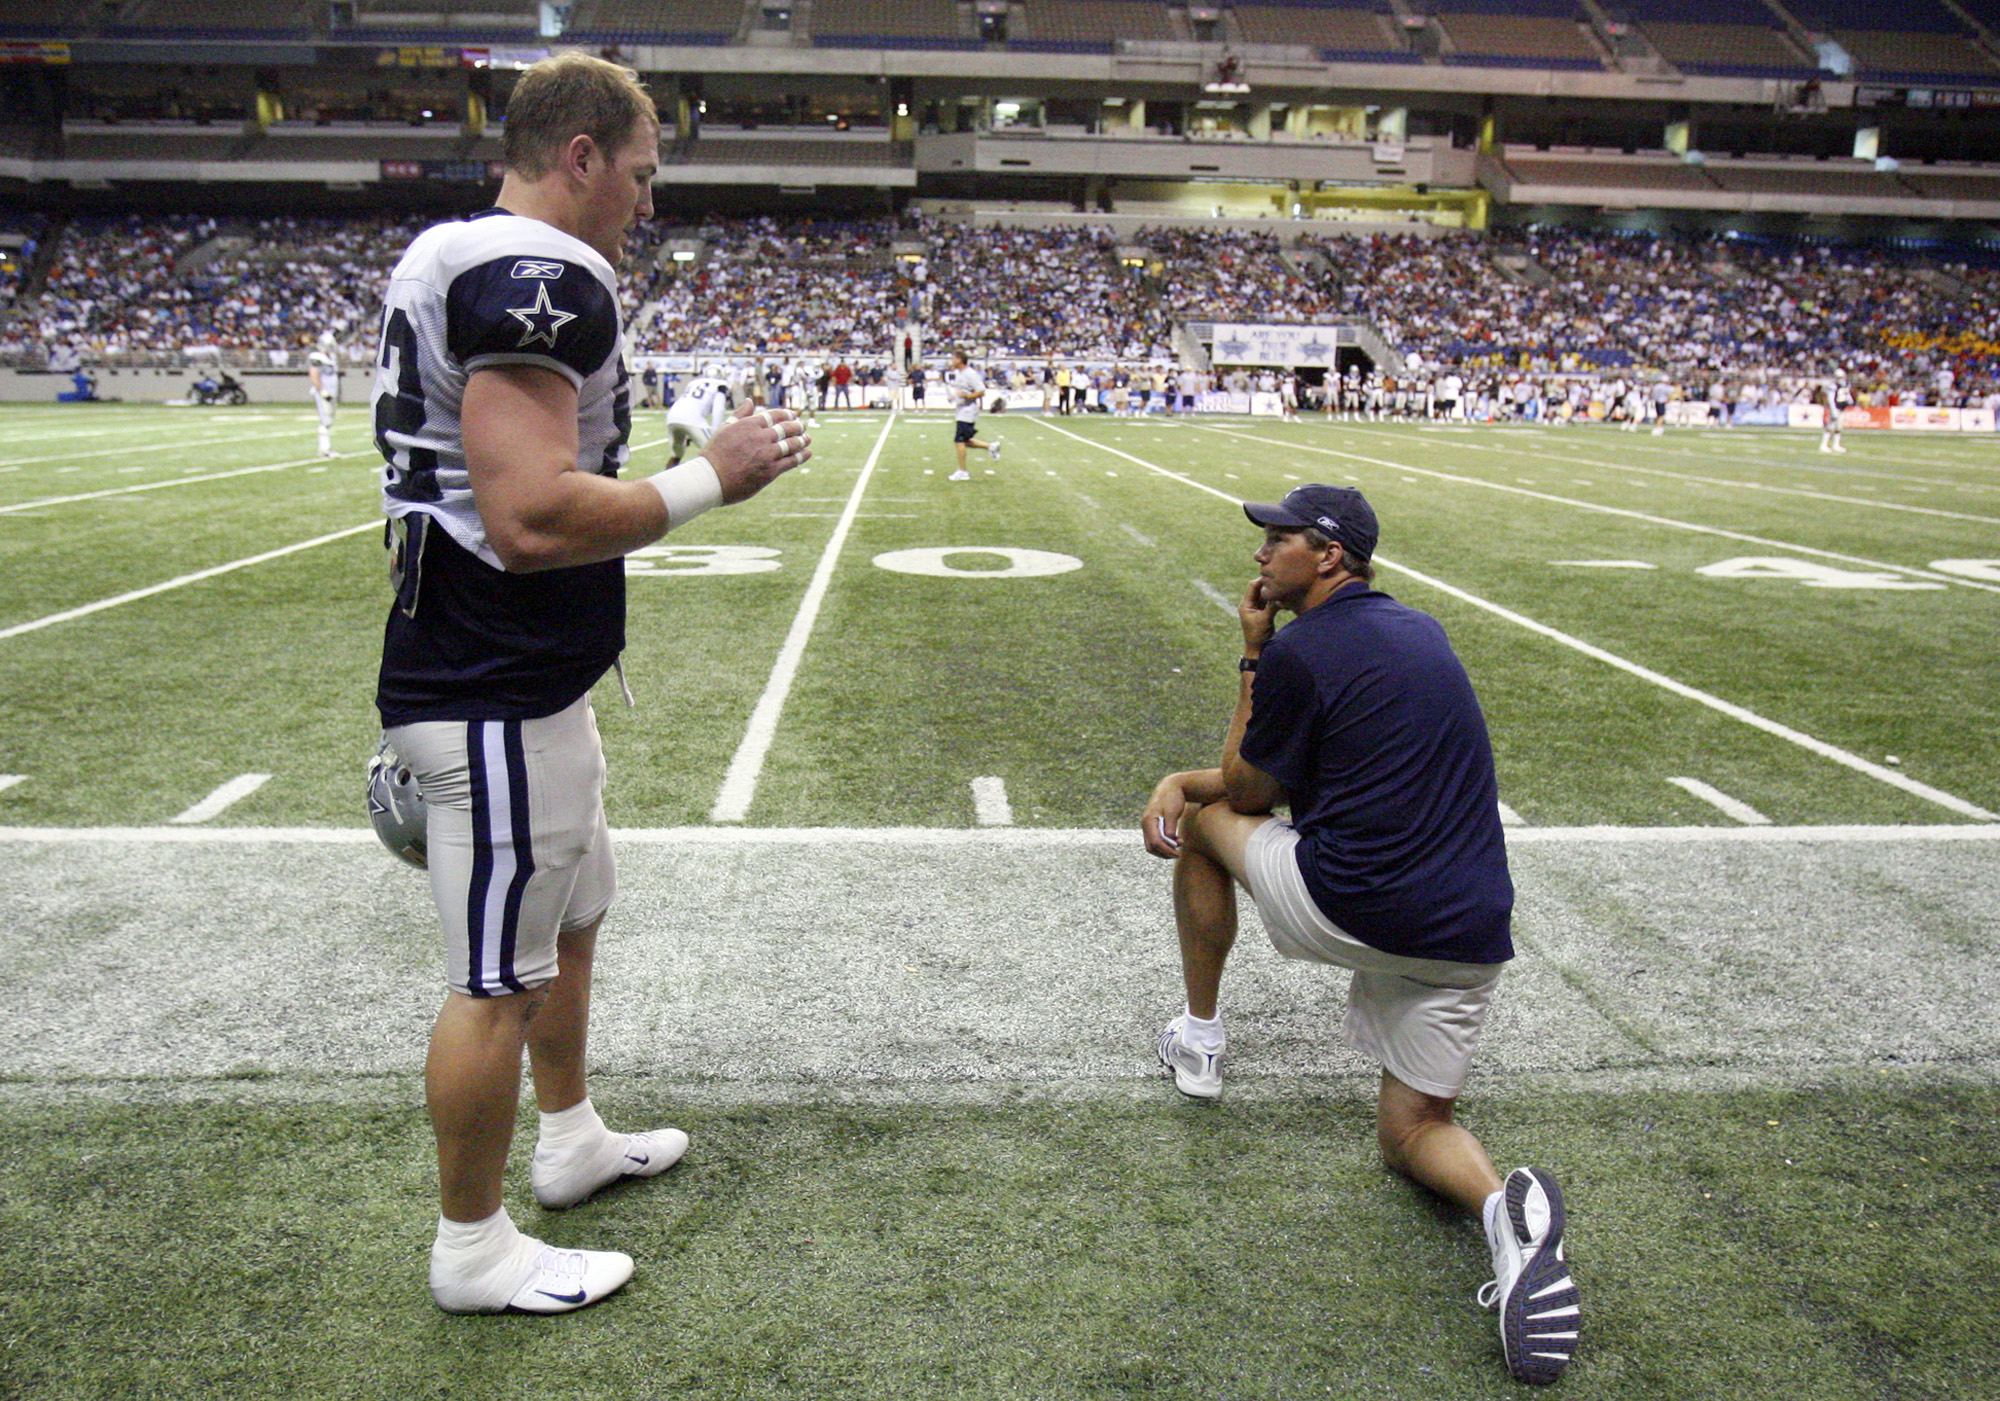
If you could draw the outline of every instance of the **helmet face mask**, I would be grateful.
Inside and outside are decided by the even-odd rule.
[[[372,827],[384,846],[400,859],[417,868],[427,868],[427,808],[414,776],[386,740],[369,762],[365,801]]]

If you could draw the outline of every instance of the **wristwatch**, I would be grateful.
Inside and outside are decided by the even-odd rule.
[[[1240,657],[1238,664],[1238,671],[1244,673],[1253,673],[1257,670],[1259,658],[1254,657]]]

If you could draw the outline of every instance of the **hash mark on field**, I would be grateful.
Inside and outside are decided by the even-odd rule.
[[[27,775],[11,774],[0,774],[0,790],[5,790],[26,781]]]
[[[1011,827],[1014,821],[1003,778],[996,776],[981,776],[970,780],[977,823],[983,827]]]
[[[271,779],[269,774],[247,773],[231,779],[222,784],[201,801],[169,820],[171,824],[181,825],[205,822],[219,815],[237,802],[255,792]]]
[[[1204,580],[1195,579],[1190,581],[1202,595],[1224,612],[1232,617],[1236,616],[1237,610],[1236,605],[1218,589]]]
[[[1686,777],[1669,777],[1667,781],[1712,806],[1724,814],[1745,825],[1760,826],[1772,825],[1770,819],[1749,805],[1697,779]]]

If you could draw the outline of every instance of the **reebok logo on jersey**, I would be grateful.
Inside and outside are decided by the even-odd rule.
[[[538,341],[545,343],[553,351],[557,344],[557,334],[565,324],[577,318],[576,314],[556,310],[550,305],[546,283],[538,283],[538,293],[535,303],[527,307],[509,308],[506,313],[520,322],[524,329],[517,348],[524,348]]]
[[[565,268],[562,262],[524,259],[515,264],[509,276],[516,280],[537,279],[555,280],[563,276]]]

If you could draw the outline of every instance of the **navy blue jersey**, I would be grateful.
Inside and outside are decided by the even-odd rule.
[[[1327,917],[1354,937],[1390,953],[1471,963],[1497,963],[1511,958],[1510,918],[1514,898],[1497,806],[1497,789],[1487,727],[1468,678],[1436,619],[1363,586],[1350,584],[1279,631],[1261,653],[1241,757],[1282,785],[1290,800],[1303,882]]]
[[[600,253],[547,223],[498,211],[428,229],[408,248],[389,281],[375,387],[375,436],[383,458],[383,507],[390,518],[397,596],[388,620],[377,700],[385,726],[436,719],[527,719],[557,713],[586,691],[613,663],[624,646],[624,573],[619,560],[530,574],[507,574],[486,538],[466,469],[460,418],[466,382],[478,369],[519,364],[540,366],[566,378],[578,393],[578,470],[616,477],[626,460],[630,425],[629,381],[621,351],[615,275]]]

